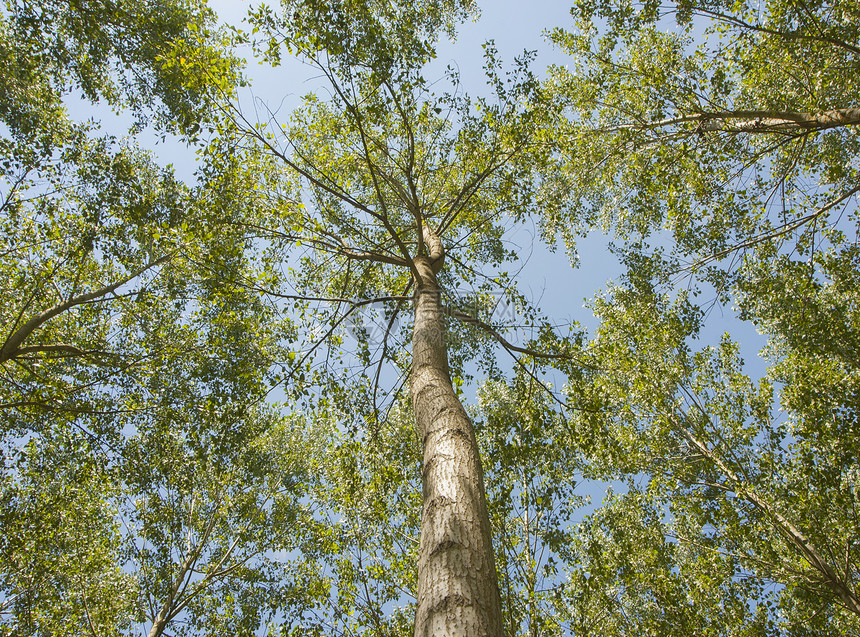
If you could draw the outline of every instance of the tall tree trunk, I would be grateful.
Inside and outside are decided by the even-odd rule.
[[[419,556],[415,637],[461,636],[466,637],[500,637],[502,633],[500,602],[481,462],[472,425],[453,388],[449,375],[441,298],[436,273],[441,265],[441,253],[432,258],[422,255],[414,259],[419,279],[416,283],[411,392],[414,412],[423,447],[422,479],[423,483],[423,503]]]

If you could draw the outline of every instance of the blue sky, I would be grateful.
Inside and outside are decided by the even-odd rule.
[[[572,26],[568,2],[536,1],[529,4],[506,0],[483,4],[479,20],[460,25],[456,42],[442,41],[438,51],[439,78],[444,80],[444,68],[453,63],[459,70],[463,90],[472,95],[479,94],[485,89],[482,44],[493,39],[502,60],[509,64],[526,49],[538,51],[533,68],[539,73],[550,64],[566,64],[570,59],[547,43],[543,34],[548,28]],[[520,290],[532,299],[555,324],[563,325],[576,321],[593,332],[598,324],[584,303],[622,272],[617,260],[608,250],[605,237],[596,232],[577,243],[581,266],[573,270],[563,248],[551,252],[539,239],[536,226],[525,225],[509,237],[523,258],[522,269],[517,280]],[[256,64],[248,50],[245,54],[249,60],[246,71],[251,80],[251,87],[245,90],[240,99],[244,109],[265,108],[277,110],[281,120],[286,120],[301,96],[320,87],[318,72],[293,60],[286,60],[280,68],[272,69]],[[730,308],[715,306],[710,311],[707,328],[699,345],[718,343],[721,334],[728,332],[741,343],[743,354],[753,376],[761,375],[765,363],[756,354],[765,341],[751,325],[738,321]],[[194,153],[174,139],[163,140],[149,130],[139,138],[162,163],[173,163],[180,177],[193,181],[195,162]],[[104,109],[70,98],[72,116],[83,118],[93,116],[102,121],[104,132],[122,133],[130,123],[127,116],[117,116]],[[250,0],[210,0],[210,5],[224,22],[240,26],[242,19],[253,4]]]

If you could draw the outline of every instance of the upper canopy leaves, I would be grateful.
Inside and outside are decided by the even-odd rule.
[[[236,113],[238,126],[271,158],[301,179],[301,204],[269,228],[272,238],[294,242],[303,255],[290,263],[295,295],[326,306],[310,322],[331,325],[332,347],[339,348],[337,327],[366,302],[397,303],[407,300],[415,273],[412,259],[431,252],[424,229],[441,238],[447,265],[440,275],[446,291],[471,286],[486,291],[510,286],[499,269],[512,257],[502,238],[513,221],[524,218],[537,204],[531,159],[539,156],[541,137],[533,132],[552,112],[524,58],[504,77],[493,47],[486,47],[488,80],[497,93],[493,99],[472,100],[461,93],[454,73],[446,73],[452,88],[439,95],[423,77],[432,71],[433,49],[440,27],[466,14],[470,4],[331,3],[285,3],[281,16],[264,7],[252,13],[251,20],[271,59],[277,60],[282,51],[293,53],[319,70],[328,85],[324,91],[306,97],[287,125],[270,114],[268,121],[255,123]],[[380,351],[384,359],[401,348],[387,346],[399,309],[392,306]]]
[[[567,134],[574,150],[565,169],[574,195],[576,224],[613,219],[625,230],[645,234],[660,226],[670,228],[686,258],[703,265],[772,239],[780,241],[835,220],[857,190],[860,144],[857,94],[860,60],[855,6],[846,2],[782,3],[683,3],[666,7],[650,2],[638,7],[625,3],[602,3],[583,6],[576,32],[555,31],[553,39],[574,56],[572,70],[555,69],[549,82],[567,102],[573,120]],[[564,229],[566,222],[560,216],[550,221],[552,228]],[[596,30],[600,19],[612,25],[605,35]],[[673,12],[680,23],[670,30]]]

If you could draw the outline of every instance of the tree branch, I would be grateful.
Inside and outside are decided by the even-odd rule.
[[[713,450],[695,436],[693,432],[683,424],[677,413],[670,413],[668,417],[677,430],[721,471],[732,483],[737,496],[748,501],[761,511],[810,565],[823,576],[824,582],[840,599],[850,611],[860,615],[860,599],[839,577],[833,568],[819,552],[809,538],[796,527],[779,511],[764,499],[732,470]],[[708,415],[699,407],[700,413],[709,420]]]
[[[157,266],[173,257],[176,251],[172,252],[156,260],[149,263],[121,280],[84,294],[72,297],[35,315],[8,337],[0,350],[0,363],[5,362],[14,356],[26,338],[52,318],[73,307],[104,297],[150,269]]]
[[[731,253],[748,248],[768,240],[787,234],[801,226],[814,220],[860,191],[860,186],[856,186],[826,204],[814,212],[795,221],[783,225],[772,231],[766,232],[734,246],[730,247],[708,256],[690,265],[673,272],[675,274],[684,269],[694,269],[712,261],[718,260]]]
[[[570,354],[542,352],[529,348],[514,345],[505,339],[493,326],[467,314],[455,309],[448,308],[447,311],[449,315],[465,323],[477,326],[488,333],[502,345],[506,349],[511,352],[515,352],[538,358],[554,360],[566,360],[573,361],[586,368],[594,368],[594,366],[583,362]]]
[[[109,352],[98,350],[84,350],[73,345],[67,344],[47,344],[43,345],[26,346],[17,348],[8,358],[19,358],[34,353],[60,353],[67,354],[71,356],[96,356],[100,355],[107,356],[112,356],[113,354]]]
[[[695,7],[694,12],[727,22],[748,30],[774,35],[789,40],[805,40],[816,41],[830,44],[855,54],[860,54],[860,47],[858,47],[833,37],[822,35],[817,36],[804,34],[796,32],[786,32],[759,26],[751,24],[732,16],[716,11],[710,10],[700,7]]]
[[[818,131],[847,126],[860,125],[860,107],[851,107],[815,113],[803,112],[789,112],[766,110],[746,110],[707,112],[687,114],[652,122],[639,122],[601,128],[594,132],[615,132],[623,130],[654,130],[687,123],[698,123],[697,128],[689,132],[713,132],[778,133],[798,131]]]
[[[408,267],[408,262],[400,257],[370,250],[363,250],[352,247],[340,236],[332,232],[320,228],[318,231],[338,242],[337,244],[315,237],[310,237],[285,233],[262,226],[251,224],[243,224],[249,228],[253,228],[285,240],[306,243],[319,247],[332,254],[341,255],[354,260],[372,261],[404,267]]]

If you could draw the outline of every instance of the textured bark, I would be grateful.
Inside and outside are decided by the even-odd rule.
[[[697,131],[745,133],[773,133],[798,134],[807,131],[821,131],[840,127],[860,125],[860,106],[814,113],[808,112],[788,112],[765,110],[742,110],[715,112],[693,113],[646,123],[631,123],[600,129],[605,132],[624,130],[655,130],[688,123],[698,123]]]
[[[482,469],[473,427],[454,390],[450,379],[444,335],[444,319],[436,273],[441,264],[441,254],[430,244],[431,257],[421,255],[414,260],[417,273],[413,343],[412,398],[416,421],[423,445],[423,504],[418,569],[417,603],[415,637],[465,636],[472,637],[497,637],[502,634],[500,603]]]
[[[846,108],[817,113],[785,113],[765,111],[742,111],[720,114],[704,115],[700,130],[755,133],[774,132],[816,131],[860,124],[860,108]]]

